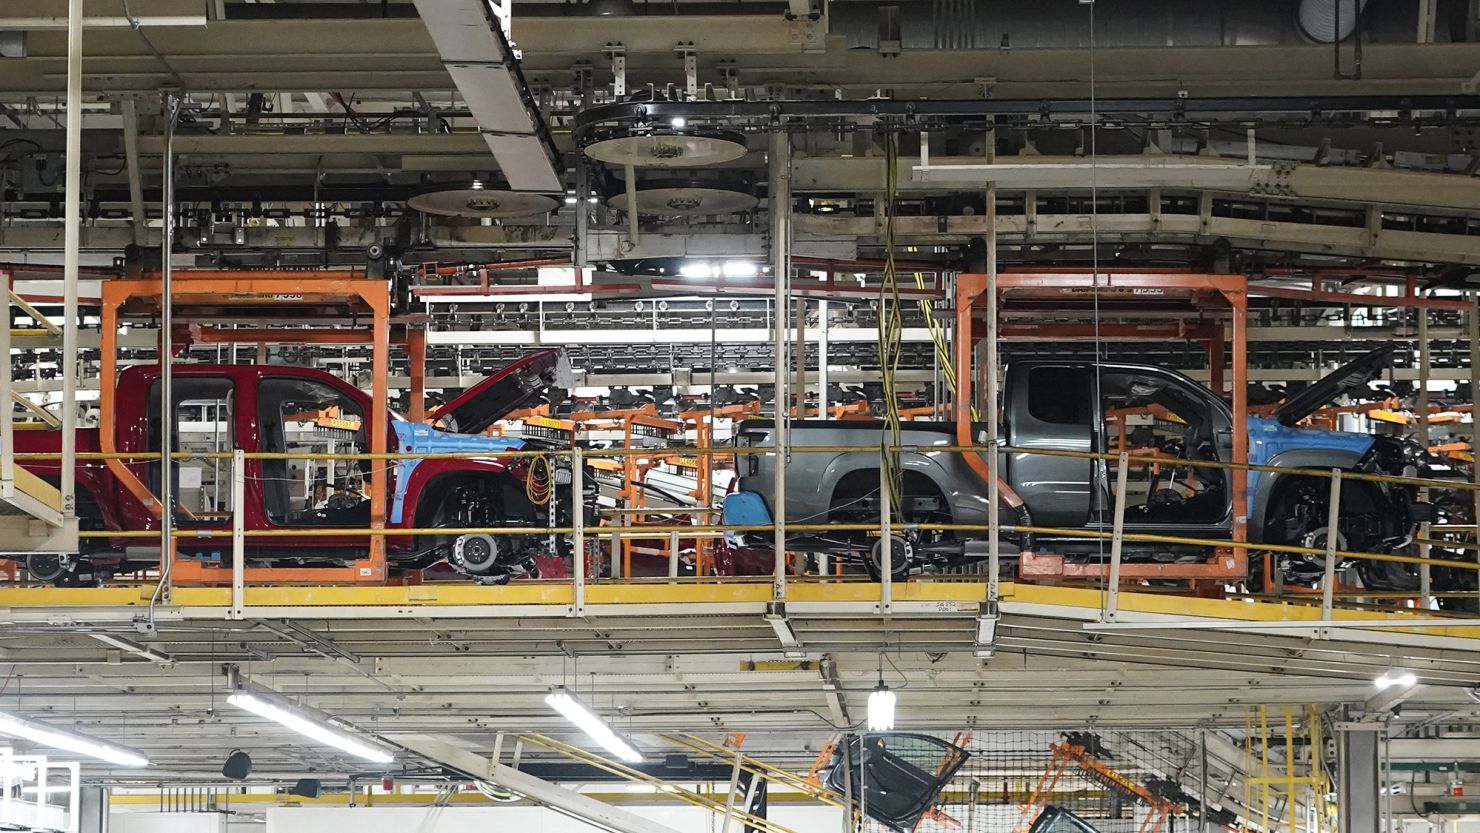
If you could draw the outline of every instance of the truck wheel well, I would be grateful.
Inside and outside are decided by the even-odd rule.
[[[1324,478],[1296,475],[1281,475],[1271,489],[1262,524],[1263,541],[1280,544],[1296,542],[1289,533],[1289,512],[1293,510],[1297,501],[1307,501],[1320,509],[1319,525],[1325,525],[1325,514],[1329,498],[1329,481]],[[1356,480],[1342,480],[1342,514],[1366,511],[1382,511],[1385,500],[1374,483]]]
[[[879,514],[880,471],[876,469],[859,469],[844,475],[835,486],[829,501],[828,519],[859,518],[877,519]],[[953,519],[950,506],[939,486],[929,476],[917,471],[905,471],[902,478],[903,493],[906,519],[915,522],[937,520],[949,523]]]
[[[534,507],[525,494],[523,484],[515,477],[505,474],[492,474],[480,472],[456,472],[439,476],[429,482],[418,497],[415,512],[415,526],[423,528],[438,525],[464,525],[460,523],[448,523],[450,516],[462,508],[453,503],[461,491],[464,499],[478,498],[486,517],[479,523],[491,523],[496,519],[506,519],[510,517],[534,519]],[[487,513],[493,513],[494,517],[487,517]]]

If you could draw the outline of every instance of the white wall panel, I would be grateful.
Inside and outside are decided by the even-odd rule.
[[[228,816],[212,813],[198,813],[114,812],[109,817],[109,833],[226,833]]]

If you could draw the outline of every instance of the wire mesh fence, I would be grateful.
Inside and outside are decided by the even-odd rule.
[[[987,833],[1174,833],[1201,828],[1206,814],[1207,830],[1316,832],[1332,828],[1327,762],[1322,758],[1319,715],[1303,706],[1281,707],[1251,710],[1244,728],[1135,730],[1093,729],[958,732],[953,736],[884,735],[885,742],[862,744],[875,761],[863,761],[866,788],[852,798],[863,818],[859,830],[878,832],[948,830]],[[934,789],[934,797],[917,812],[903,812],[909,798]]]

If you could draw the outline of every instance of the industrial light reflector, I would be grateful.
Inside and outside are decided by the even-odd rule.
[[[867,704],[867,723],[869,731],[893,731],[895,723],[896,694],[881,681],[874,691],[870,694]]]
[[[0,712],[0,734],[22,738],[44,746],[99,759],[116,765],[134,768],[149,767],[149,760],[136,752],[69,731],[58,729],[5,713]]]
[[[580,729],[592,740],[623,761],[630,763],[642,763],[645,759],[633,746],[620,736],[603,720],[578,700],[562,686],[554,689],[545,699],[547,704]]]
[[[1374,685],[1379,691],[1394,687],[1408,688],[1416,684],[1417,678],[1413,673],[1405,671],[1391,670],[1374,679]]]
[[[282,725],[322,744],[375,763],[391,763],[395,757],[386,750],[363,742],[332,725],[330,721],[319,716],[310,714],[272,696],[245,689],[239,689],[228,697],[228,702],[232,705]]]

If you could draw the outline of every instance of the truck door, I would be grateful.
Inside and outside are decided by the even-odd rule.
[[[1102,450],[1112,454],[1124,451],[1140,460],[1128,462],[1126,527],[1150,526],[1201,530],[1229,526],[1229,476],[1225,470],[1196,466],[1197,462],[1227,460],[1227,452],[1220,447],[1220,440],[1228,435],[1229,418],[1209,392],[1183,377],[1152,368],[1106,367],[1100,376]],[[1109,463],[1103,473],[1102,523],[1110,525],[1114,498],[1115,464]]]
[[[1008,368],[1004,397],[1007,440],[1013,448],[1060,450],[1088,452],[1094,451],[1092,426],[1093,398],[1088,369],[1082,366],[1033,364]],[[1092,469],[1091,460],[1015,452],[1007,456],[1007,480],[1027,505],[1035,524],[1080,528],[1088,522],[1090,512]]]
[[[232,503],[231,458],[218,455],[229,454],[236,447],[235,412],[236,392],[234,382],[226,376],[178,374],[172,384],[173,409],[166,419],[161,419],[159,381],[152,382],[147,398],[147,451],[158,453],[161,447],[161,431],[166,425],[172,433],[172,448],[177,452],[190,452],[199,456],[172,462],[172,489],[175,523],[181,529],[227,528],[237,508]],[[155,458],[144,462],[143,482],[157,495],[161,492],[161,463]],[[181,550],[222,550],[223,540],[215,538],[198,539],[182,538],[178,545]]]
[[[291,377],[262,378],[257,390],[260,451],[277,453],[358,454],[368,452],[368,437],[362,405],[346,392],[319,380]],[[325,459],[261,460],[261,491],[264,515],[271,526],[363,528],[369,525],[371,496],[367,495],[369,465],[364,461]]]

